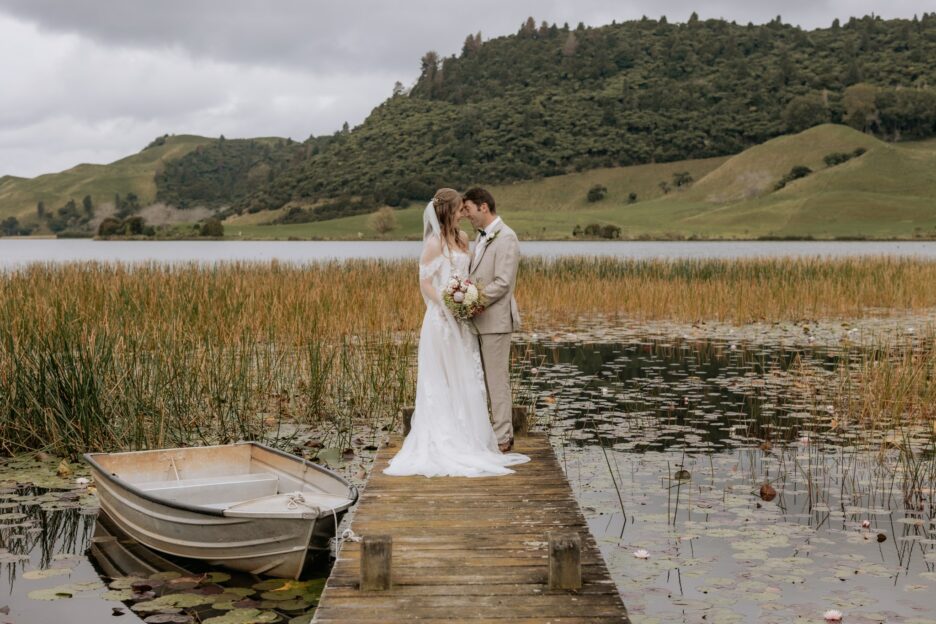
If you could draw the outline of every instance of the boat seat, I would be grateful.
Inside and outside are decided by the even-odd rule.
[[[262,498],[248,500],[231,505],[224,510],[224,515],[230,517],[274,517],[279,518],[314,517],[330,516],[334,510],[347,505],[353,501],[346,497],[336,496],[318,492],[302,491],[282,493]]]
[[[279,487],[279,477],[271,473],[245,473],[239,474],[140,483],[136,486],[146,492],[169,501],[222,509],[236,503],[277,494]]]

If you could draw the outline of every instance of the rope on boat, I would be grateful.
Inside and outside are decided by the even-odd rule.
[[[334,550],[336,559],[345,542],[360,542],[363,538],[357,535],[350,528],[346,529],[338,537],[338,524],[337,513],[334,507],[330,508],[333,518],[335,533],[335,537],[331,538],[330,542],[334,543]],[[287,495],[287,500],[286,505],[287,509],[293,510],[302,507],[315,511],[317,515],[321,515],[321,508],[308,503],[301,492],[295,492]]]
[[[321,508],[315,505],[308,503],[301,492],[295,492],[287,494],[286,508],[290,510],[295,510],[300,507],[304,507],[315,512],[317,515],[321,515]]]
[[[336,520],[336,537],[333,538],[335,546],[335,557],[337,557],[342,547],[345,542],[358,542],[362,541],[362,536],[355,534],[353,530],[349,528],[343,531],[340,537],[337,537],[337,518]]]

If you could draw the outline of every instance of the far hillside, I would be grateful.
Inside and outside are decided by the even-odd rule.
[[[143,213],[150,222],[184,220],[189,216],[191,221],[203,219],[221,204],[217,199],[219,195],[238,197],[247,193],[256,184],[269,182],[273,172],[288,158],[287,139],[273,138],[241,139],[210,138],[194,135],[163,135],[139,152],[108,164],[81,164],[65,171],[26,178],[7,176],[0,178],[0,222],[13,217],[24,227],[33,229],[34,233],[69,231],[90,235],[102,218],[115,214],[124,217]],[[178,178],[188,183],[187,191],[192,198],[183,202],[171,185],[158,189],[157,182],[165,175],[178,169],[179,164],[194,163],[199,172],[194,181],[182,176]],[[174,208],[183,210],[194,207],[201,209],[182,213]]]
[[[34,178],[5,177],[0,180],[0,219],[14,217],[24,224],[38,225],[41,232],[43,228],[36,210],[41,201],[46,214],[53,214],[71,201],[78,205],[79,211],[83,212],[82,199],[90,195],[95,219],[115,211],[115,196],[135,197],[135,203],[140,207],[155,202],[156,196],[154,174],[167,162],[216,140],[191,134],[160,137],[140,152],[108,164],[81,164],[61,172],[41,175]]]
[[[936,141],[890,144],[847,127],[827,124],[790,136],[779,137],[731,157],[601,169],[512,184],[491,186],[500,212],[523,239],[602,238],[606,233],[625,238],[738,238],[936,238]],[[265,226],[261,221],[282,218],[283,211],[230,218],[226,223],[228,236],[258,238],[420,238],[422,205],[415,205],[396,212],[396,228],[382,235],[375,231],[371,214],[312,223]],[[784,181],[795,168],[804,176]],[[589,224],[603,228],[587,231]]]
[[[776,19],[758,26],[692,16],[685,24],[647,18],[595,27],[550,24],[527,20],[514,35],[484,40],[480,34],[467,37],[460,55],[443,58],[430,50],[421,59],[422,75],[410,91],[400,86],[358,128],[346,128],[246,198],[233,202],[238,211],[276,210],[285,207],[305,209],[305,220],[323,220],[423,198],[440,185],[464,187],[473,183],[500,184],[611,167],[702,159],[736,154],[774,138],[830,122],[845,125],[888,141],[921,140],[936,134],[936,13],[924,13],[920,18],[884,20],[874,15],[833,22],[829,27],[805,30]]]

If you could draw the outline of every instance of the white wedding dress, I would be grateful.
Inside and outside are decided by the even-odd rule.
[[[488,414],[486,390],[478,340],[465,323],[457,320],[441,301],[441,292],[453,273],[466,278],[469,268],[469,255],[457,249],[451,250],[441,243],[431,202],[424,216],[425,225],[424,248],[419,267],[420,287],[427,306],[419,339],[416,397],[410,432],[399,451],[383,472],[389,475],[459,476],[476,477],[503,475],[514,472],[508,466],[530,461],[527,456],[515,453],[501,454]]]

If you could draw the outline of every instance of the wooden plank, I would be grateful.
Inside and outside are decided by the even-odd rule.
[[[323,623],[370,622],[473,623],[630,624],[625,607],[552,448],[545,436],[536,435],[517,439],[517,451],[531,456],[531,463],[515,466],[516,474],[490,478],[452,478],[390,477],[381,473],[401,445],[397,437],[379,451],[368,483],[353,513],[351,528],[359,535],[388,535],[393,541],[392,588],[378,592],[360,591],[361,543],[346,542],[328,580],[313,622]],[[575,591],[549,589],[549,533],[559,532],[580,541],[581,587]]]

